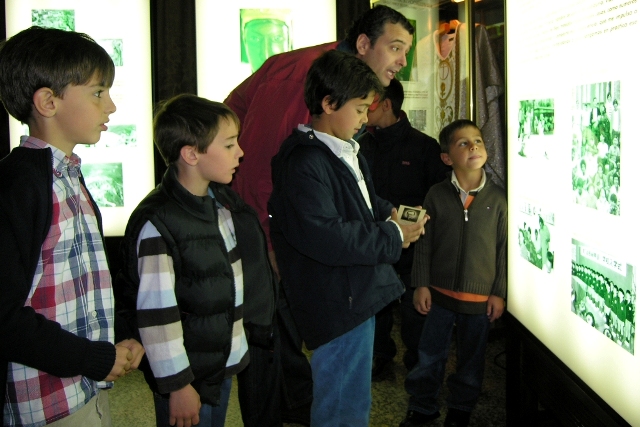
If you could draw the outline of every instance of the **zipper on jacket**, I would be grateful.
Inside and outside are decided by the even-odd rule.
[[[349,303],[349,308],[351,311],[352,307],[352,298],[350,295],[348,299]]]
[[[468,225],[468,209],[463,206],[464,220],[462,227],[460,238],[459,249],[457,256],[456,270],[454,286],[453,290],[459,293],[460,289],[460,283],[463,273],[463,265],[465,261],[465,253],[466,229]],[[459,202],[462,203],[459,197],[457,197]]]

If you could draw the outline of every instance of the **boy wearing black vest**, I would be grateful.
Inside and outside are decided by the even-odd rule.
[[[181,425],[224,426],[232,376],[241,372],[249,363],[249,337],[254,345],[270,345],[274,303],[274,282],[267,256],[266,241],[255,212],[228,186],[243,154],[237,142],[239,122],[235,113],[223,104],[183,93],[162,104],[154,120],[154,140],[168,167],[161,183],[139,205],[130,217],[123,243],[124,267],[118,281],[122,305],[130,319],[134,319],[147,355],[140,366],[153,392],[157,426]]]

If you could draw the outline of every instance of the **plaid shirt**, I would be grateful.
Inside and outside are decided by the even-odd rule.
[[[69,158],[60,150],[38,139],[24,136],[21,141],[21,146],[36,149],[51,148],[53,156],[53,214],[51,226],[43,245],[30,292],[25,304],[48,319],[58,322],[63,329],[93,341],[114,341],[113,319],[114,313],[111,280],[97,219],[86,190],[80,183],[80,158],[74,154]],[[109,387],[112,383],[96,382],[85,377],[59,378],[33,368],[16,363],[9,363],[6,400],[4,410],[4,425],[21,426],[41,426],[62,418],[78,410],[96,394],[99,388]]]

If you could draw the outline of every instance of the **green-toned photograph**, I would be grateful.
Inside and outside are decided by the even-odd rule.
[[[572,243],[573,247],[571,300],[571,311],[584,320],[584,321],[630,353],[634,355],[635,331],[635,314],[636,298],[635,267],[574,239]]]
[[[575,106],[572,116],[572,184],[575,204],[587,207],[608,214],[619,216],[621,211],[620,188],[621,133],[620,80],[579,86],[574,91]]]
[[[102,46],[107,52],[110,56],[113,61],[115,66],[124,66],[123,57],[123,39],[100,39],[95,41]]]
[[[526,100],[520,101],[520,107],[518,113],[518,120],[519,124],[518,133],[519,149],[518,154],[522,157],[534,158],[547,160],[554,156],[553,149],[555,146],[552,138],[548,138],[554,135],[555,123],[555,111],[553,99],[540,99],[536,100]]]
[[[555,226],[555,213],[546,210],[530,202],[524,201],[520,204],[516,217],[518,224],[518,240],[521,257],[539,269],[547,273],[551,273],[554,269],[555,255],[554,244],[552,237]]]
[[[82,164],[82,171],[87,187],[99,207],[124,207],[124,201],[122,163],[103,163],[99,164]]]
[[[266,59],[274,55],[292,50],[292,32],[291,11],[286,9],[240,9],[241,62],[250,64],[253,73],[264,63]]]
[[[106,133],[102,135],[101,142],[102,146],[106,148],[135,146],[137,143],[137,128],[135,124],[128,124],[126,125],[111,125]]]
[[[32,16],[32,25],[48,28],[53,28],[68,31],[75,31],[75,10],[43,9],[33,9],[31,14]]]

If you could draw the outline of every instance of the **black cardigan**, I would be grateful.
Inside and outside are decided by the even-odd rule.
[[[0,257],[4,266],[0,270],[0,400],[4,408],[8,362],[10,361],[26,365],[59,377],[69,377],[81,375],[97,381],[103,380],[110,372],[115,361],[116,353],[114,345],[108,342],[98,342],[79,337],[70,332],[63,330],[57,322],[47,319],[24,304],[31,288],[42,245],[50,229],[52,218],[52,153],[50,149],[36,149],[17,147],[0,162]],[[91,200],[101,230],[101,219],[98,206]]]

